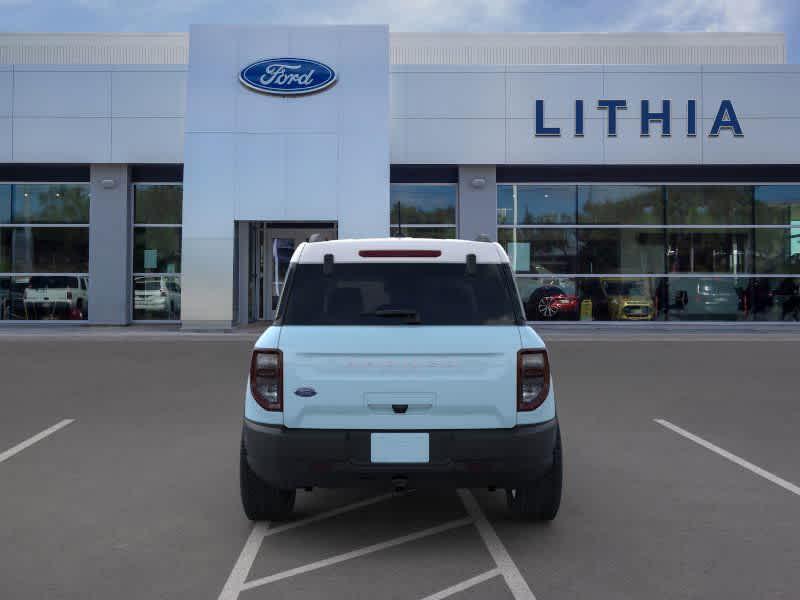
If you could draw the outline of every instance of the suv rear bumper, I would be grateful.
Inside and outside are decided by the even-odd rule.
[[[388,486],[397,477],[407,478],[408,486],[511,487],[540,478],[552,464],[558,428],[557,418],[541,424],[518,426],[510,429],[430,430],[430,462],[423,464],[376,464],[370,462],[370,430],[289,429],[282,426],[260,424],[244,419],[243,443],[250,468],[263,480],[283,489],[303,487],[355,487]]]

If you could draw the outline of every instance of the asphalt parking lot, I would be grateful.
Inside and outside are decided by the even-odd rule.
[[[800,587],[800,401],[800,336],[763,334],[674,336],[547,335],[556,382],[565,456],[565,495],[557,521],[546,525],[515,522],[506,515],[504,493],[485,490],[382,492],[316,490],[298,493],[296,520],[283,524],[250,524],[239,506],[237,466],[242,397],[253,335],[122,334],[84,335],[34,335],[0,332],[0,599],[278,598],[396,598],[681,599],[797,598]]]

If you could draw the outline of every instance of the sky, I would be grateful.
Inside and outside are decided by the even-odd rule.
[[[619,0],[558,0],[536,1],[514,0],[304,0],[265,1],[261,0],[0,0],[0,31],[34,32],[39,31],[186,31],[191,23],[356,24],[365,23],[388,23],[393,31],[535,31],[554,32],[587,31],[639,32],[648,31],[756,31],[785,32],[788,62],[800,63],[800,0]]]

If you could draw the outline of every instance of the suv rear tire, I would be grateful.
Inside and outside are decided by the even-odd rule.
[[[240,489],[242,505],[247,518],[252,521],[261,521],[266,520],[277,521],[286,520],[291,516],[294,506],[296,495],[296,490],[284,490],[273,486],[261,480],[255,472],[251,469],[247,459],[246,450],[242,439],[240,454]]]
[[[562,491],[563,469],[560,428],[557,432],[556,443],[553,453],[553,463],[550,469],[538,480],[530,484],[506,491],[508,508],[513,517],[521,520],[552,521],[557,515],[560,505]]]

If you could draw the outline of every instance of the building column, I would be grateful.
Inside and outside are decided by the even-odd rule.
[[[496,168],[493,164],[488,166],[459,166],[459,187],[458,216],[459,238],[467,240],[476,240],[481,235],[486,235],[492,241],[497,241],[497,205]]]
[[[245,221],[240,221],[236,223],[237,231],[238,257],[238,325],[246,325],[249,320],[249,258],[249,239],[250,223]]]
[[[91,164],[90,169],[90,221],[88,322],[93,324],[114,325],[126,325],[130,323],[130,228],[129,170],[127,165],[109,164]]]

